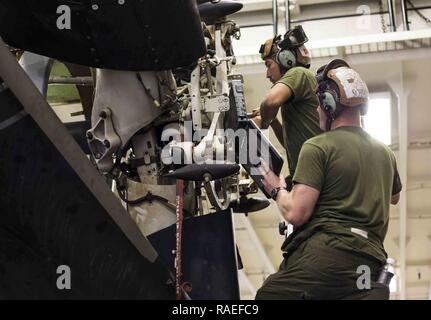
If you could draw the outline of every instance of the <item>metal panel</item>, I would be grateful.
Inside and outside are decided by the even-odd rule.
[[[239,299],[239,292],[236,251],[233,231],[232,214],[229,210],[203,216],[185,219],[183,223],[182,242],[182,267],[183,273],[182,277],[183,281],[191,284],[192,289],[189,294],[192,299],[203,299],[210,300],[215,299],[222,300]],[[175,226],[171,226],[156,233],[149,236],[149,239],[172,270],[174,270],[174,259],[175,255],[172,253],[175,248]]]
[[[0,298],[7,299],[166,299],[175,297],[173,287],[166,285],[170,275],[159,259],[152,263],[140,254],[84,183],[31,117],[27,115],[0,131]],[[11,92],[7,89],[0,92],[0,123],[24,109]],[[71,290],[58,290],[56,284],[58,275],[56,268],[61,265],[68,265],[71,270]]]
[[[57,20],[60,16],[57,12],[58,0],[31,1],[27,0],[2,0],[0,4],[0,35],[11,46],[67,62],[100,68],[127,70],[163,70],[188,65],[205,54],[205,46],[200,19],[195,0],[168,0],[122,1],[100,0],[96,2],[88,0],[64,1],[71,8],[71,30],[61,30],[57,28]]]

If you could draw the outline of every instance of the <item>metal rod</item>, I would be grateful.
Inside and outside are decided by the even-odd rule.
[[[431,9],[431,6],[418,6],[414,8],[406,8],[406,11],[419,10],[427,9]]]
[[[263,23],[261,24],[254,24],[240,25],[240,28],[246,28],[259,27],[263,27],[272,26],[272,23]]]
[[[362,16],[365,14],[361,13],[351,13],[353,14],[338,15],[322,17],[311,18],[305,19],[295,19],[291,20],[291,23],[298,23],[312,21],[324,20],[331,19],[346,18],[351,17],[355,17]],[[385,14],[390,13],[387,11],[384,11],[380,12],[373,12],[366,15],[374,15]]]
[[[300,23],[312,21],[318,21],[320,20],[335,19],[353,17],[363,16],[363,13],[355,13],[353,14],[339,15],[320,17],[304,19],[290,19],[290,25]],[[241,28],[256,27],[260,27],[272,25],[269,23],[262,23],[260,24],[254,24],[240,25]],[[381,11],[377,12],[372,12],[368,14],[370,15],[389,14],[389,11]],[[415,8],[418,10],[427,9],[431,9],[431,6],[422,6]],[[412,8],[406,8],[406,11],[411,11],[416,10]]]
[[[304,19],[290,19],[289,23],[290,25],[304,22],[315,21],[331,19],[354,17],[363,16],[363,13],[353,13],[355,14],[337,15],[331,16],[319,17]],[[269,23],[263,23],[259,24],[254,24],[240,25],[241,28],[258,27],[268,26],[272,24]],[[374,12],[368,14],[370,15],[388,14],[390,12],[388,11],[382,11],[380,12]],[[411,9],[406,9],[409,10],[413,10]]]
[[[290,20],[290,0],[285,0],[285,25],[286,31],[290,30],[291,21]]]
[[[66,77],[54,76],[49,79],[49,84],[68,85],[89,86],[93,86],[93,78],[91,77]]]
[[[406,9],[406,0],[401,0],[401,10],[403,23],[403,27],[404,31],[408,31],[410,30],[409,26],[408,13]]]
[[[394,5],[393,0],[387,0],[388,6],[389,15],[390,25],[390,29],[392,32],[396,32],[396,20],[395,16]]]
[[[399,111],[399,143],[400,147],[399,152],[399,172],[402,183],[406,186],[408,185],[408,174],[407,176],[408,161],[408,95],[404,89],[404,83],[402,79],[402,74],[400,75],[401,81],[400,89],[398,93],[399,103],[398,101]],[[399,263],[400,267],[400,299],[404,300],[406,296],[406,260],[407,228],[407,210],[408,210],[407,188],[403,188],[400,198],[399,207],[400,216],[399,229],[399,255],[400,259]]]
[[[278,34],[278,5],[277,0],[273,0],[272,2],[273,26],[273,30],[274,36]]]

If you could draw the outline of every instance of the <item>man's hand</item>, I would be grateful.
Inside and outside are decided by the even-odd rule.
[[[249,117],[250,120],[254,120],[253,121],[259,128],[261,128],[261,121],[260,108],[257,108],[252,110],[252,114]]]
[[[293,187],[292,192],[284,192],[278,196],[277,201],[278,208],[285,219],[296,227],[299,227],[309,220],[313,212],[320,194],[320,191],[304,184],[298,184]],[[268,165],[265,161],[261,159],[261,165],[259,169],[263,177],[262,181],[266,191],[270,194],[273,189],[277,187],[286,188],[286,183],[283,176],[278,177],[270,170]]]
[[[261,165],[259,168],[260,172],[263,177],[262,180],[265,190],[268,194],[270,194],[272,190],[278,187],[284,188],[288,187],[286,185],[285,178],[281,174],[279,178],[269,167],[268,163],[267,163],[262,159],[260,159],[261,163]]]

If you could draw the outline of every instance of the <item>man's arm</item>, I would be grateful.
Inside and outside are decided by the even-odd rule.
[[[398,203],[400,199],[400,193],[402,189],[402,185],[401,181],[397,168],[395,157],[393,153],[391,153],[394,167],[395,168],[394,173],[393,183],[392,187],[392,191],[391,204],[394,205],[398,204]]]
[[[400,199],[400,193],[398,193],[394,195],[391,198],[391,204],[394,205],[398,204],[398,203]]]
[[[261,124],[261,129],[267,129],[273,120],[276,116],[281,105],[285,103],[293,94],[290,88],[286,85],[281,83],[277,83],[270,90],[261,104],[260,109],[260,114],[262,119]]]
[[[304,184],[296,184],[290,193],[284,189],[280,190],[277,195],[276,202],[283,217],[290,223],[297,227],[301,226],[309,220],[313,212],[320,194],[320,190]],[[277,177],[273,171],[271,171],[267,163],[261,159],[261,165],[259,169],[263,178],[262,182],[267,192],[270,193],[274,188],[278,187],[285,188],[286,186],[285,180],[283,176]]]
[[[282,125],[276,117],[271,123],[271,126],[277,138],[281,145],[284,145],[283,130]]]
[[[312,187],[302,184],[295,185],[290,193],[285,190],[282,190],[278,193],[276,201],[280,211],[283,217],[290,223],[296,227],[299,227],[306,223],[310,218],[314,210],[315,206],[320,194],[320,191]]]
[[[284,141],[282,124],[281,124],[277,118],[273,118],[275,119],[271,122],[271,126],[275,134],[277,139],[280,143],[282,145],[284,145]],[[254,109],[251,115],[249,115],[249,119],[253,121],[260,129],[261,127],[261,122],[260,109]]]

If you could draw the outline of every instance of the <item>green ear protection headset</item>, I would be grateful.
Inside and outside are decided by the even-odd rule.
[[[335,59],[328,64],[323,66],[318,69],[316,77],[318,85],[317,91],[316,93],[319,100],[320,106],[324,112],[327,118],[326,131],[330,131],[332,122],[340,115],[344,108],[339,104],[340,99],[340,95],[338,86],[333,80],[328,78],[327,74],[329,70],[344,66],[350,68],[350,66],[344,61],[340,59]]]
[[[270,57],[273,51],[275,61],[281,66],[287,69],[291,68],[298,65],[297,49],[306,43],[308,39],[301,25],[299,25],[294,28],[285,34],[283,40],[281,40],[281,36],[277,35],[271,40],[269,40],[262,45],[259,52],[263,59]]]
[[[284,35],[284,39],[278,43],[279,50],[276,56],[276,62],[282,66],[288,69],[292,67],[297,66],[297,49],[305,44],[309,40],[305,33],[301,25],[298,25]]]
[[[297,65],[297,61],[296,50],[294,49],[285,48],[278,51],[275,58],[276,58],[276,62],[283,67],[287,69],[289,69]]]

